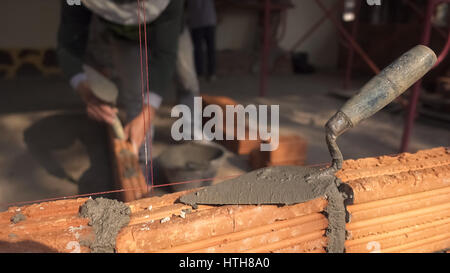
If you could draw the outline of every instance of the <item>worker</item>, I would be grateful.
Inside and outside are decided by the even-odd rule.
[[[86,110],[89,117],[100,122],[112,124],[118,110],[94,95],[91,89],[86,75],[83,70],[83,65],[86,61],[88,41],[91,22],[95,19],[105,27],[105,43],[111,50],[110,60],[112,65],[111,79],[117,84],[119,91],[117,102],[117,106],[125,111],[125,125],[124,130],[126,139],[132,143],[139,154],[140,162],[145,161],[146,156],[143,144],[149,136],[149,126],[155,114],[172,80],[176,64],[178,39],[182,26],[184,0],[139,0],[145,8],[139,8],[140,18],[138,18],[138,0],[82,0],[82,5],[68,5],[63,0],[62,5],[61,20],[58,35],[58,58],[63,71],[68,77],[71,85],[79,95],[86,106]],[[148,68],[149,74],[145,75],[146,59],[141,59],[139,27],[140,22],[146,25],[148,40]],[[145,96],[143,101],[142,90],[147,90],[147,75],[149,84],[149,96],[144,92]],[[142,87],[141,71],[143,73],[144,89]],[[105,53],[103,52],[94,52],[93,55]],[[141,70],[140,60],[145,67]],[[143,26],[141,36],[144,41]],[[146,58],[143,52],[141,58]],[[141,49],[146,49],[144,44]]]
[[[189,0],[187,3],[188,20],[194,46],[194,53],[196,70],[199,77],[206,76],[207,80],[212,81],[216,79],[216,30],[217,18],[214,0]],[[207,72],[204,71],[204,52],[203,45],[206,44],[206,54]]]

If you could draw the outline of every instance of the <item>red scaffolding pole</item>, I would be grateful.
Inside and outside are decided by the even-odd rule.
[[[260,70],[260,91],[259,93],[260,97],[264,97],[267,93],[268,75],[269,77],[268,61],[270,52],[270,48],[271,38],[270,40],[271,32],[271,25],[270,21],[271,13],[271,0],[264,0],[264,6],[263,25],[264,23],[263,30],[263,42],[262,51],[261,55],[262,59]]]
[[[404,126],[401,145],[400,150],[402,152],[407,152],[415,120],[417,113],[417,107],[420,95],[420,91],[422,84],[422,80],[419,80],[412,88],[410,100],[408,107],[408,110]],[[424,20],[424,27],[421,39],[421,44],[429,46],[431,35],[431,31],[433,27],[432,23],[432,19],[433,13],[437,5],[445,2],[449,4],[450,0],[428,0],[426,12]],[[447,41],[445,46],[438,58],[438,63],[437,61],[436,66],[445,58],[448,52],[450,44],[450,31],[447,37]]]
[[[327,18],[336,26],[338,30],[348,43],[349,47],[348,56],[344,81],[344,88],[348,88],[351,80],[352,73],[351,68],[353,62],[355,50],[359,55],[376,75],[380,72],[379,68],[357,42],[355,37],[358,27],[358,20],[361,1],[356,1],[355,14],[355,20],[353,24],[351,34],[344,28],[339,19],[336,19],[333,13],[343,0],[337,0],[332,8],[328,9],[321,0],[315,0],[316,4],[322,9],[325,15],[321,18],[303,35],[299,39],[294,45],[292,49],[296,48],[314,33]],[[431,30],[435,29],[440,36],[448,38],[446,44],[438,58],[436,66],[446,57],[450,48],[450,30],[447,34],[440,29],[434,26],[431,22],[434,10],[439,3],[450,3],[450,0],[428,0],[425,15],[421,12],[420,8],[408,0],[403,0],[414,12],[420,16],[424,17],[424,27],[421,39],[421,44],[428,46],[430,42]],[[265,96],[267,92],[268,76],[268,61],[270,50],[271,23],[270,25],[271,7],[272,5],[271,0],[264,0],[264,15],[263,19],[264,23],[263,40],[263,44],[261,52],[260,91],[259,93],[261,97]],[[400,152],[407,152],[417,112],[417,106],[420,94],[422,80],[419,80],[412,88],[406,115],[401,144]]]

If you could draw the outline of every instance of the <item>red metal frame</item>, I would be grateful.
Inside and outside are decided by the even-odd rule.
[[[447,56],[450,49],[450,28],[449,30],[448,37],[445,46],[442,51],[438,58],[435,66],[439,65],[445,58]]]
[[[319,0],[315,0],[317,4],[325,14],[303,35],[299,39],[293,46],[291,51],[295,49],[314,33],[324,22],[327,18],[335,25],[349,44],[349,49],[344,82],[344,88],[348,88],[351,81],[352,73],[351,69],[354,57],[354,52],[358,53],[375,74],[379,74],[380,70],[363,49],[359,45],[354,38],[358,28],[358,21],[360,6],[360,1],[357,1],[357,6],[355,10],[355,20],[353,24],[351,34],[342,26],[340,20],[336,19],[333,13],[343,0],[337,0],[335,4],[330,10]],[[424,28],[421,39],[421,44],[425,45],[429,45],[432,28],[436,30],[439,35],[447,39],[445,46],[438,58],[436,66],[446,57],[450,49],[450,31],[447,35],[440,29],[431,24],[432,15],[436,6],[441,3],[450,3],[450,0],[428,0],[426,14],[423,14],[419,7],[408,0],[403,0],[414,12],[420,16],[424,17]],[[268,57],[270,49],[270,24],[271,0],[265,0],[264,17],[264,43],[262,51],[262,60],[260,84],[260,96],[265,96],[267,89],[268,65]],[[407,151],[416,115],[422,80],[419,80],[412,88],[412,90],[404,127],[400,151],[405,152]]]
[[[421,84],[422,86],[422,80],[419,80],[412,88],[410,100],[408,107],[408,111],[404,127],[401,145],[400,152],[407,152],[416,116],[417,112],[417,106],[420,94]],[[427,8],[425,16],[424,29],[422,34],[421,43],[424,45],[429,45],[430,41],[432,26],[431,20],[435,9],[438,4],[446,2],[450,2],[450,0],[428,0]],[[450,37],[450,33],[449,33],[446,44],[440,55],[439,54],[437,65],[445,58],[447,54],[449,49]]]
[[[267,91],[268,75],[269,74],[268,67],[268,60],[270,52],[270,45],[271,25],[270,21],[271,13],[271,0],[264,0],[264,17],[263,15],[264,25],[263,41],[262,52],[262,60],[260,70],[260,97],[264,97]]]
[[[352,46],[350,46],[348,51],[348,55],[347,64],[344,82],[343,86],[345,90],[346,89],[350,88],[352,75],[352,68],[354,56],[354,50]],[[359,16],[361,7],[361,3],[360,1],[356,1],[355,12],[355,17],[352,26],[352,34],[351,32],[352,37],[356,37],[359,25]]]
[[[333,13],[339,6],[343,0],[337,0],[330,10],[323,4],[321,0],[316,0],[317,5],[323,10],[324,16],[317,21],[294,45],[291,51],[295,49],[314,33],[315,30],[320,27],[327,18],[333,23],[348,42],[350,47],[351,55],[347,64],[347,68],[346,79],[344,85],[348,86],[351,78],[351,64],[353,60],[353,52],[356,51],[359,55],[368,65],[375,74],[377,74],[381,71],[368,55],[359,45],[354,38],[357,28],[356,20],[353,30],[351,34],[343,27],[339,20],[334,17]],[[260,95],[261,97],[265,96],[267,90],[268,66],[268,57],[270,50],[270,28],[271,0],[265,0],[264,25],[264,41],[262,53],[262,62],[260,80]]]
[[[415,3],[411,2],[411,0],[403,0],[404,3],[410,7],[412,11],[413,11],[422,18],[425,19],[425,15],[423,12]],[[447,38],[447,37],[446,33],[442,31],[442,30],[437,27],[433,25],[432,24],[433,29],[442,37],[445,39]]]
[[[337,0],[331,9],[321,17],[318,21],[314,23],[308,31],[298,39],[290,49],[289,52],[293,52],[294,51],[305,41],[327,20],[328,16],[329,15],[336,11],[338,7],[339,7],[343,0]]]
[[[352,36],[342,25],[339,20],[334,17],[329,11],[326,7],[321,0],[316,0],[316,4],[327,14],[329,15],[328,17],[338,29],[339,31],[344,37],[350,45],[360,56],[368,65],[375,74],[377,74],[381,71],[378,67],[372,60],[368,55],[360,46]]]

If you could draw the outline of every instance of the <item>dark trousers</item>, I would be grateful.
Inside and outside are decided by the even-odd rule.
[[[215,38],[216,26],[207,26],[203,27],[195,28],[191,29],[191,33],[194,47],[194,54],[196,71],[199,77],[205,75],[204,66],[204,54],[206,50],[207,64],[207,77],[215,75],[216,65],[216,49]],[[203,47],[204,43],[207,46],[205,51]]]

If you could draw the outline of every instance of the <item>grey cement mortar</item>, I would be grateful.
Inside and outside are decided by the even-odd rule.
[[[16,214],[12,217],[11,217],[10,221],[11,219],[11,222],[15,224],[20,222],[26,220],[26,216],[21,213],[18,213]]]
[[[96,199],[90,199],[83,204],[80,208],[80,212],[79,213],[80,217],[87,218],[90,220],[88,224],[94,228],[95,238],[93,241],[81,241],[82,245],[88,246],[91,250],[92,253],[112,253],[115,251],[116,237],[121,228],[129,224],[131,211],[129,207],[122,202],[104,198],[98,198]]]
[[[345,248],[346,232],[345,226],[346,224],[346,208],[344,204],[344,195],[339,191],[337,187],[330,186],[326,194],[328,204],[325,210],[325,214],[328,219],[328,225],[326,235],[328,238],[327,253],[343,253]]]
[[[198,204],[221,205],[258,205],[262,204],[289,205],[306,202],[321,197],[326,197],[328,201],[328,205],[324,213],[327,217],[329,223],[326,234],[328,238],[327,252],[332,253],[340,253],[344,252],[344,245],[346,236],[345,223],[349,218],[345,205],[346,199],[352,197],[348,192],[340,192],[341,181],[333,175],[314,175],[322,173],[319,168],[312,168],[293,166],[275,166],[254,171],[241,176],[206,188],[200,191],[180,197],[180,202],[196,207]],[[314,179],[305,180],[305,177],[313,173]]]
[[[160,177],[158,181],[163,184],[170,184],[176,181],[201,180],[205,179],[206,180],[185,184],[172,185],[166,189],[175,192],[211,185],[212,181],[209,179],[216,176],[218,169],[222,167],[225,156],[224,148],[217,144],[209,143],[200,143],[195,142],[171,146],[160,154],[155,161],[160,171]]]
[[[200,204],[219,204],[223,205],[244,204],[253,204],[257,205],[264,204],[289,205],[309,201],[324,195],[335,180],[335,176],[322,176],[313,183],[306,182],[304,178],[307,174],[318,172],[321,169],[293,166],[278,166],[274,167],[270,167],[250,172],[233,179],[228,180],[206,188],[195,193],[180,197],[181,202],[191,205]]]

